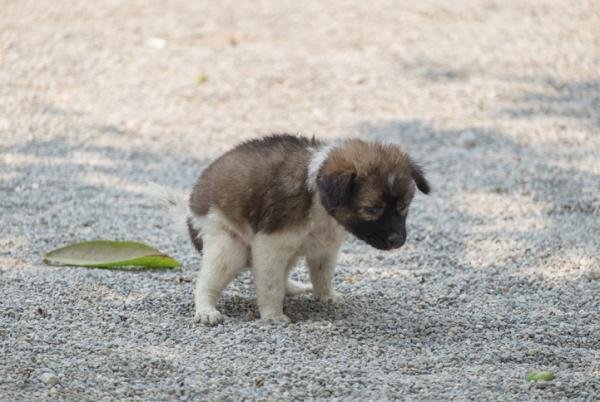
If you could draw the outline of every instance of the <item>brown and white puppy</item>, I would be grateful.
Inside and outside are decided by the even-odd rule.
[[[207,167],[197,181],[188,203],[172,194],[165,194],[165,203],[180,211],[180,219],[185,219],[193,243],[203,255],[202,266],[197,279],[195,294],[195,321],[212,324],[222,321],[223,316],[216,308],[217,301],[226,285],[244,268],[251,267],[256,288],[258,308],[262,319],[288,320],[283,311],[284,294],[296,294],[312,290],[318,300],[334,300],[341,296],[331,286],[340,246],[347,231],[377,249],[388,250],[402,246],[406,239],[405,221],[416,187],[423,193],[429,193],[429,186],[421,169],[398,146],[351,139],[327,145],[316,140],[290,135],[274,135],[242,143],[220,157]],[[300,257],[306,258],[312,285],[297,283],[289,278],[290,272]]]

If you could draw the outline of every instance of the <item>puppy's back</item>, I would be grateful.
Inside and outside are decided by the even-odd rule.
[[[206,168],[195,184],[190,200],[190,208],[194,215],[201,217],[216,209],[242,232],[249,226],[255,233],[260,231],[269,233],[298,225],[305,221],[313,199],[306,185],[307,171],[312,149],[320,145],[317,140],[284,134],[271,136],[260,139],[251,140],[241,144],[223,155]]]

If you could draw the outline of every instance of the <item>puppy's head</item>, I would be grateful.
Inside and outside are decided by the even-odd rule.
[[[359,140],[349,140],[329,152],[321,165],[316,178],[316,183],[321,201],[327,212],[351,233],[377,249],[388,250],[401,247],[406,239],[406,222],[409,206],[417,189],[426,194],[431,190],[421,168],[410,159],[398,146],[387,144],[372,143]]]

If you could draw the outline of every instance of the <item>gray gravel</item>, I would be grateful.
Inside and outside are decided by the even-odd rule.
[[[354,400],[592,400],[600,394],[600,12],[597,1],[525,1],[321,2],[234,2],[60,1],[42,3],[33,0],[0,2],[0,40],[0,400],[239,400],[243,399]],[[230,318],[223,325],[209,328],[192,324],[192,287],[200,263],[188,240],[173,231],[167,217],[146,194],[149,181],[188,190],[206,162],[242,139],[277,131],[302,132],[332,139],[352,135],[400,142],[428,168],[435,194],[416,198],[409,222],[409,241],[402,250],[384,254],[352,239],[344,245],[336,281],[346,300],[338,305],[316,303],[309,296],[287,299],[285,310],[293,322],[286,326],[259,324],[250,275],[241,275],[225,293],[220,307]],[[95,238],[137,239],[150,243],[184,261],[181,271],[137,272],[47,267],[40,261],[43,252],[66,243]],[[549,383],[525,384],[526,372],[536,369],[553,370],[557,378]],[[307,279],[303,266],[297,277]]]

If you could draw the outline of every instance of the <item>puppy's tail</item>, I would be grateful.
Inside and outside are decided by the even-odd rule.
[[[200,251],[202,250],[202,241],[200,236],[200,230],[193,225],[191,209],[190,210],[187,196],[181,192],[172,190],[152,182],[148,183],[150,193],[154,198],[158,199],[161,204],[167,211],[171,217],[177,230],[183,234],[189,234],[195,247]]]

